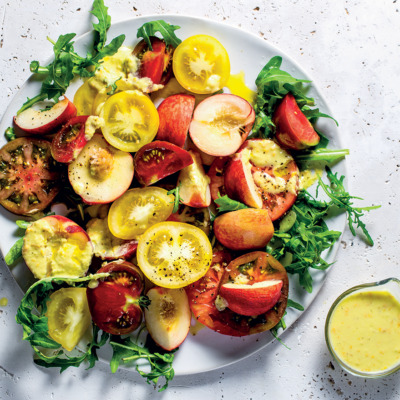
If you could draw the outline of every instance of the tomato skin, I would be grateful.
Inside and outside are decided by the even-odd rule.
[[[221,334],[233,336],[244,336],[261,332],[271,329],[280,321],[286,308],[289,284],[286,272],[283,266],[268,253],[260,252],[252,252],[230,261],[230,254],[226,252],[218,252],[214,254],[212,266],[203,278],[187,287],[186,290],[188,295],[190,307],[196,319],[209,328]],[[238,267],[249,262],[255,262],[255,267],[249,272],[254,282],[261,281],[265,279],[279,279],[283,280],[282,294],[276,306],[264,314],[257,316],[249,317],[238,314],[227,308],[220,312],[216,307],[215,302],[221,286],[239,273]]]
[[[87,142],[85,135],[85,124],[89,116],[78,116],[69,120],[54,137],[51,144],[51,152],[54,159],[59,162],[64,163],[69,163],[76,157]]]
[[[140,326],[143,313],[140,304],[140,298],[144,288],[144,280],[143,275],[139,268],[132,264],[126,261],[116,261],[108,264],[99,269],[97,273],[111,273],[111,275],[103,280],[100,280],[95,288],[87,288],[87,295],[90,312],[94,323],[104,331],[114,335],[122,335],[132,332]]]
[[[0,204],[11,212],[20,215],[30,215],[46,208],[52,201],[59,191],[59,170],[54,160],[51,155],[50,144],[47,140],[43,140],[24,137],[25,138],[18,138],[4,145],[0,150]]]
[[[171,45],[167,47],[164,41],[156,37],[150,37],[152,47],[151,51],[147,44],[144,40],[143,40],[138,43],[133,52],[141,61],[139,72],[140,77],[147,77],[151,79],[153,83],[165,85],[167,84],[172,75],[172,65],[171,60],[174,49]]]
[[[141,147],[142,148],[134,155],[134,168],[136,176],[141,185],[146,186],[153,184],[161,179],[178,171],[193,163],[193,160],[189,152],[171,143],[163,141],[155,141]]]
[[[276,137],[279,143],[285,148],[296,150],[301,150],[311,146],[315,146],[319,143],[320,137],[314,129],[312,125],[300,109],[293,95],[289,92],[283,99],[277,108],[273,116],[273,121],[276,126]]]
[[[193,93],[200,94],[209,94],[214,93],[224,87],[228,80],[230,75],[230,65],[229,56],[226,50],[220,42],[212,36],[206,35],[194,35],[184,40],[176,49],[173,56],[173,68],[174,74],[181,86]]]

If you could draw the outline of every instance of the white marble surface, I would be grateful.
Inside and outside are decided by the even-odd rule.
[[[340,293],[354,285],[399,275],[400,237],[400,196],[396,196],[400,187],[400,100],[400,76],[398,67],[400,48],[400,4],[395,0],[332,1],[326,2],[311,0],[269,1],[261,0],[209,1],[170,1],[150,0],[143,2],[122,0],[107,2],[113,22],[141,15],[172,13],[202,16],[243,28],[260,36],[289,54],[309,72],[322,91],[340,125],[344,145],[352,153],[348,160],[348,180],[351,193],[366,198],[360,205],[381,204],[382,208],[365,217],[368,228],[375,241],[375,247],[369,247],[359,238],[352,237],[348,230],[344,234],[336,265],[332,269],[324,286],[314,303],[282,337],[290,350],[276,343],[243,361],[216,371],[187,377],[176,377],[166,392],[158,393],[134,373],[122,371],[110,375],[107,364],[98,364],[94,370],[70,369],[60,375],[57,370],[43,370],[34,365],[29,344],[20,340],[22,333],[14,318],[22,294],[4,263],[0,264],[0,297],[8,298],[8,305],[0,308],[0,400],[49,399],[65,400],[84,395],[86,399],[205,399],[398,399],[400,395],[399,373],[380,380],[368,380],[352,377],[344,372],[332,361],[325,344],[323,332],[326,314],[331,304]],[[0,0],[0,116],[4,113],[10,100],[29,76],[29,63],[31,59],[46,60],[51,54],[51,49],[44,39],[69,32],[83,33],[90,29],[90,1],[66,0],[55,2],[40,0]]]

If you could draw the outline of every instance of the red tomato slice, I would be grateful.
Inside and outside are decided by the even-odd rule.
[[[111,275],[103,280],[99,281],[96,287],[87,289],[87,295],[90,312],[94,323],[101,329],[113,335],[120,335],[130,333],[139,327],[142,320],[141,297],[144,287],[144,278],[142,273],[138,267],[126,261],[114,261],[104,266],[98,270],[98,273],[111,273]]]
[[[214,254],[213,263],[206,275],[198,281],[190,285],[186,288],[191,309],[196,319],[209,328],[219,333],[232,336],[243,336],[262,332],[273,328],[281,319],[286,308],[289,284],[285,268],[269,254],[264,252],[254,252],[246,254],[228,263],[231,255],[226,252],[218,252]],[[282,280],[283,284],[281,295],[274,308],[261,315],[251,317],[238,314],[226,308],[220,312],[215,304],[221,285],[230,281],[240,274],[246,275],[251,282],[258,282],[269,279],[275,280]]]
[[[142,185],[147,186],[152,184],[163,178],[176,172],[192,164],[193,160],[190,153],[173,144],[163,141],[154,141],[140,148],[140,150],[134,155],[134,167],[136,176],[138,180]]]
[[[296,150],[304,149],[308,147],[318,145],[320,138],[307,118],[300,109],[293,95],[289,92],[283,99],[276,110],[273,117],[274,124],[276,125],[276,138],[283,147]]]
[[[21,215],[29,215],[45,209],[59,192],[59,174],[50,150],[50,141],[27,138],[18,138],[6,144],[0,151],[0,204],[11,212]]]
[[[69,120],[54,137],[51,144],[51,150],[53,158],[57,161],[63,163],[68,163],[74,160],[88,141],[85,137],[85,123],[89,116],[78,116]]]
[[[141,61],[139,72],[140,77],[147,77],[151,79],[153,83],[166,85],[168,82],[172,75],[172,64],[171,60],[174,49],[171,45],[167,47],[164,41],[156,37],[151,37],[150,39],[152,47],[151,51],[147,44],[143,39],[134,49],[134,53]]]

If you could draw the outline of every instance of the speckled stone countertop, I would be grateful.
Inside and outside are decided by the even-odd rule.
[[[218,21],[223,21],[253,33],[286,52],[310,74],[323,93],[335,117],[339,122],[343,145],[352,152],[347,161],[348,183],[351,193],[366,199],[360,205],[381,204],[382,208],[364,216],[368,229],[375,241],[375,247],[368,247],[363,240],[346,230],[343,236],[337,260],[317,298],[304,314],[282,337],[289,349],[276,342],[247,359],[213,372],[175,378],[166,392],[158,393],[134,373],[122,369],[112,376],[106,364],[99,363],[94,370],[70,369],[60,375],[58,370],[43,370],[33,364],[30,345],[20,340],[22,333],[14,318],[22,294],[3,261],[0,266],[0,297],[8,298],[8,305],[0,308],[0,400],[51,399],[61,400],[74,398],[97,399],[248,399],[354,399],[400,399],[400,373],[387,378],[372,380],[357,378],[345,373],[332,359],[324,342],[324,324],[329,307],[340,293],[355,285],[400,275],[400,195],[400,100],[399,54],[400,50],[400,5],[397,0],[331,1],[302,0],[268,1],[263,0],[205,1],[116,0],[107,2],[113,22],[141,15],[173,13],[206,17]],[[12,97],[29,76],[29,62],[34,59],[45,60],[52,54],[45,39],[69,32],[84,33],[90,29],[90,1],[67,0],[59,1],[1,0],[0,8],[0,116],[4,113]]]

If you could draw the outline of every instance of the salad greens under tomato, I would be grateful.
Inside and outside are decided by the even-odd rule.
[[[272,57],[256,78],[257,91],[253,105],[238,95],[222,92],[230,77],[229,55],[219,41],[207,35],[195,35],[183,41],[174,33],[180,28],[161,20],[148,22],[138,29],[136,38],[142,38],[133,51],[123,45],[125,34],[106,42],[111,19],[102,0],[94,0],[92,12],[98,22],[93,24],[94,40],[91,52],[82,57],[74,50],[74,34],[61,35],[53,44],[54,59],[47,67],[33,60],[30,71],[44,77],[39,94],[24,103],[4,135],[9,143],[0,150],[0,204],[13,213],[30,218],[16,221],[21,237],[4,258],[9,266],[23,258],[37,280],[25,293],[15,319],[23,328],[23,339],[31,342],[38,366],[67,368],[85,363],[92,369],[98,359],[97,351],[109,342],[113,352],[110,364],[113,374],[121,364],[133,365],[148,382],[158,386],[160,377],[166,380],[160,391],[174,378],[173,355],[189,332],[191,317],[222,335],[243,336],[269,330],[276,338],[285,325],[286,308],[305,309],[289,297],[289,275],[298,275],[298,284],[311,294],[313,287],[312,270],[325,270],[331,265],[323,257],[340,238],[341,232],[329,229],[328,220],[345,211],[352,235],[360,228],[370,246],[374,243],[361,219],[365,212],[378,207],[354,207],[353,201],[360,198],[348,194],[343,178],[329,168],[348,154],[348,150],[327,149],[328,139],[314,127],[318,117],[332,118],[319,110],[308,93],[310,81],[296,78],[281,69],[282,57]],[[310,181],[317,181],[315,195],[299,185],[301,174],[311,177],[310,168],[321,172]],[[72,102],[63,97],[75,76],[85,79]],[[48,209],[55,203],[64,203],[67,216],[56,215]],[[53,102],[40,110],[31,107],[45,99]],[[164,99],[156,110],[157,92]],[[327,182],[322,178],[322,168],[326,170]]]

